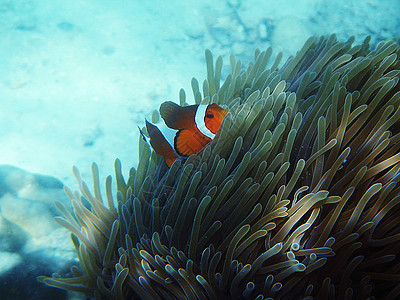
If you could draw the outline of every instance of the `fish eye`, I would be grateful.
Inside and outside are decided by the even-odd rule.
[[[215,116],[212,114],[206,114],[206,118],[212,118]]]

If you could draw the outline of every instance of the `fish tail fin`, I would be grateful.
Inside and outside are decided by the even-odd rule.
[[[156,153],[164,157],[165,160],[169,168],[178,157],[177,153],[175,152],[173,148],[168,142],[165,138],[164,136],[157,126],[151,123],[146,120],[146,128],[148,133],[150,137],[150,144]]]
[[[146,143],[147,141],[146,136],[144,134],[141,128],[138,126],[139,131],[142,138]]]

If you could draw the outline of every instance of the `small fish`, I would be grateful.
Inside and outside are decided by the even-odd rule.
[[[208,105],[192,105],[183,107],[171,101],[168,101],[161,104],[160,109],[160,114],[163,120],[154,125],[146,120],[146,125],[147,131],[150,137],[150,144],[155,152],[163,156],[169,168],[179,156],[186,157],[199,152],[213,139],[228,111],[220,107],[215,103]]]

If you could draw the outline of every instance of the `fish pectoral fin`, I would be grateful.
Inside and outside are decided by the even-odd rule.
[[[175,137],[174,144],[175,149],[178,154],[182,156],[189,156],[198,153],[212,140],[200,133],[197,133],[186,129],[182,129],[184,130],[179,130]]]
[[[163,119],[165,123],[169,128],[176,129],[192,128],[195,126],[194,121],[194,117],[197,109],[197,105],[187,106],[183,107],[171,101],[167,101],[162,103],[160,107],[160,114]]]

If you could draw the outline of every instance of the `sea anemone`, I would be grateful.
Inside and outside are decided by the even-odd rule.
[[[142,138],[139,142],[140,159],[136,169],[131,168],[127,182],[123,178],[119,159],[115,164],[117,192],[114,198],[111,189],[111,176],[106,179],[105,200],[101,194],[97,165],[92,166],[94,186],[92,194],[75,168],[74,172],[81,192],[65,191],[72,201],[74,214],[57,204],[64,216],[56,221],[71,231],[81,266],[73,266],[71,278],[39,277],[43,282],[54,287],[81,292],[98,299],[312,299],[366,299],[370,297],[393,299],[400,296],[400,160],[400,75],[399,45],[392,41],[380,43],[371,51],[368,38],[360,45],[353,46],[354,38],[339,43],[334,35],[329,37],[309,38],[299,52],[279,68],[281,56],[270,62],[271,49],[255,52],[255,61],[242,70],[240,61],[230,57],[231,72],[221,85],[222,58],[218,57],[214,63],[210,50],[206,50],[207,77],[200,92],[198,80],[191,80],[195,103],[216,103],[229,110],[214,140],[199,153],[186,159],[179,158],[169,169],[160,156],[154,153]],[[186,105],[186,96],[182,89],[179,99],[181,105]],[[85,206],[83,198],[90,203],[90,210]]]

